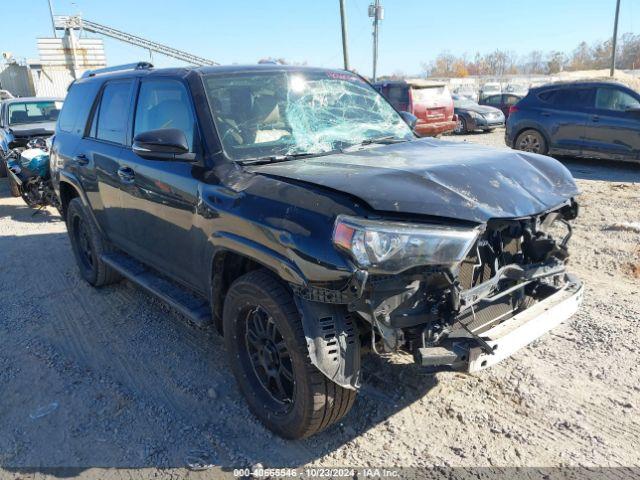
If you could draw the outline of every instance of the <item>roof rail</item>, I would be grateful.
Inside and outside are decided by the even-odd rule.
[[[85,78],[90,77],[101,74],[110,73],[129,70],[137,70],[154,68],[152,64],[148,62],[141,61],[139,62],[110,67],[103,68],[92,70],[88,70],[84,72],[81,78]]]

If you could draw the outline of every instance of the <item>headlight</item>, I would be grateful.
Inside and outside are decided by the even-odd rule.
[[[434,265],[451,266],[461,262],[469,252],[480,232],[480,228],[463,228],[438,225],[424,225],[396,222],[374,221],[340,215],[337,219],[332,240],[337,247],[349,253],[359,267],[372,271],[387,273],[397,273],[415,266]]]

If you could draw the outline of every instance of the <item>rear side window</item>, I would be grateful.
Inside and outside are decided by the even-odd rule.
[[[136,110],[134,128],[134,136],[139,133],[151,130],[167,128],[175,128],[183,131],[187,139],[191,151],[193,151],[193,144],[195,125],[194,114],[191,107],[187,90],[181,82],[170,80],[152,80],[141,83]]]
[[[488,105],[496,106],[500,106],[501,105],[502,97],[501,95],[493,95],[495,96],[490,96],[486,98],[484,103]]]
[[[94,123],[92,127],[92,136],[98,139],[114,143],[124,144],[126,139],[127,122],[129,114],[132,81],[120,81],[118,82],[108,83],[103,90],[101,99],[97,114],[94,118]]]
[[[89,82],[85,83],[78,83],[72,85],[67,95],[61,112],[58,121],[58,127],[61,131],[73,133],[79,136],[83,134],[91,107],[99,86],[96,82]]]
[[[403,86],[388,86],[388,92],[387,97],[390,103],[394,104],[408,103],[409,101],[408,88]]]
[[[559,89],[546,91],[539,94],[538,98],[544,102],[557,107],[584,108],[592,107],[593,103],[593,88],[565,88],[563,89]]]
[[[596,109],[619,111],[624,111],[631,107],[639,107],[639,102],[633,96],[619,89],[607,87],[598,87],[596,95]]]

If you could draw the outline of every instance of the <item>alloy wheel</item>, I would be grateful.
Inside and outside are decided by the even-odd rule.
[[[93,251],[90,238],[85,223],[81,218],[76,218],[75,234],[81,261],[86,268],[90,270],[94,268],[93,255]]]
[[[262,308],[262,307],[258,306],[249,311],[246,316],[245,339],[247,351],[251,365],[256,376],[263,388],[272,399],[281,404],[292,404],[294,399],[294,380],[291,356],[285,342],[272,317]]]
[[[536,135],[532,134],[526,134],[520,141],[518,145],[518,149],[528,152],[535,153],[539,153],[541,149],[541,145],[540,140]]]

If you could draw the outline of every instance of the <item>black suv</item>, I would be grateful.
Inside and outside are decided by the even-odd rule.
[[[361,77],[345,71],[271,65],[162,69],[140,64],[90,73],[72,84],[59,119],[51,153],[52,175],[81,275],[96,288],[126,277],[161,298],[200,326],[212,323],[224,336],[232,370],[252,411],[273,431],[294,439],[316,433],[342,418],[351,409],[359,384],[362,353],[400,352],[426,368],[474,371],[493,365],[572,315],[582,298],[581,283],[565,271],[570,220],[576,217],[578,190],[568,170],[550,157],[419,138],[410,129],[411,116],[397,111]]]
[[[538,153],[587,157],[616,160],[636,161],[640,160],[640,94],[629,88],[616,82],[604,81],[581,81],[577,82],[554,83],[530,90],[527,96],[511,108],[506,127],[506,143],[513,148]]]

